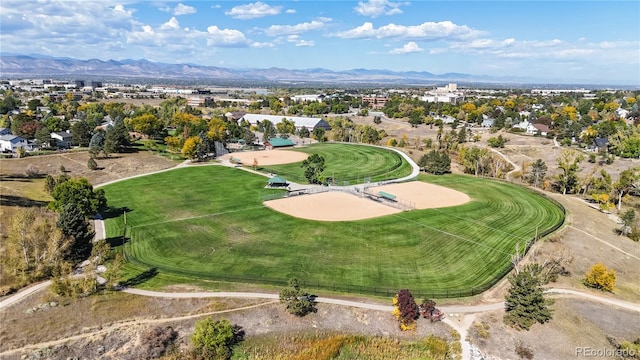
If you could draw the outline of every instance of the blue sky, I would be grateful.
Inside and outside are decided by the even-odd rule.
[[[36,54],[84,59],[142,59],[170,63],[188,63],[236,68],[264,68],[277,67],[293,69],[318,68],[341,70],[359,68],[404,71],[427,71],[438,74],[453,72],[481,75],[535,78],[542,81],[631,85],[640,86],[640,1],[394,1],[388,0],[332,1],[303,0],[297,1],[141,1],[1,0],[0,5],[0,51],[9,53]]]

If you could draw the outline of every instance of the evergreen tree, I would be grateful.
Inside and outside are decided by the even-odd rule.
[[[87,121],[79,121],[71,127],[73,143],[77,144],[80,146],[88,146],[92,137],[92,130],[90,126]]]
[[[89,223],[83,213],[81,208],[76,204],[72,202],[64,205],[60,214],[60,216],[56,224],[58,228],[62,231],[63,235],[71,240],[71,245],[68,252],[68,254],[64,257],[73,261],[78,261],[87,258],[91,250],[91,240],[95,234],[89,229]]]
[[[527,266],[521,271],[509,277],[509,281],[511,286],[505,298],[505,311],[504,320],[507,324],[519,329],[529,330],[533,324],[538,323],[542,324],[548,322],[552,317],[551,309],[547,306],[553,302],[546,299],[543,292],[540,279],[534,268]]]
[[[109,153],[118,153],[123,152],[125,148],[129,146],[130,142],[128,131],[125,126],[124,121],[118,119],[114,122],[114,126],[108,128],[105,139],[103,147],[104,150]]]
[[[300,288],[300,281],[296,278],[291,278],[288,283],[288,287],[282,289],[279,294],[280,303],[286,304],[286,308],[289,313],[300,317],[304,316],[312,312],[316,312],[315,301],[309,294]]]
[[[92,156],[96,156],[99,152],[103,150],[103,148],[105,140],[105,133],[103,130],[99,130],[92,136],[90,141],[89,144],[89,152]]]
[[[462,127],[459,131],[457,135],[457,142],[460,144],[467,142],[467,132],[465,127]]]
[[[451,172],[450,169],[451,160],[446,152],[439,152],[435,150],[431,150],[430,152],[422,156],[418,163],[424,170],[429,173],[439,175]]]

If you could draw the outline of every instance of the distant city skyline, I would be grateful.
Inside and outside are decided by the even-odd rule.
[[[0,48],[2,52],[104,60],[140,59],[168,63],[186,63],[234,68],[264,68],[277,67],[291,69],[325,68],[338,71],[358,68],[400,71],[426,71],[436,74],[455,72],[478,75],[519,77],[559,83],[592,83],[640,86],[640,1],[391,1],[387,0],[341,1],[302,0],[298,1],[143,1],[3,0],[0,4]]]

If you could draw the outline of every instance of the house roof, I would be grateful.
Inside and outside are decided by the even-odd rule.
[[[72,138],[72,133],[68,132],[54,132],[50,134],[52,135],[54,134],[62,138]]]
[[[269,178],[268,183],[269,184],[285,184],[287,183],[286,179],[278,176],[274,176],[276,177]]]
[[[251,114],[245,114],[242,118],[246,120],[251,124],[256,124],[256,123],[264,120],[268,120],[275,125],[281,122],[285,118],[288,120],[293,121],[296,127],[300,127],[304,126],[308,129],[313,129],[318,125],[324,122],[324,120],[320,118],[306,117],[294,117],[278,115]]]
[[[6,134],[8,135],[0,135],[0,141],[8,141],[12,143],[16,143],[24,141],[26,141],[27,140],[23,138],[15,135]]]
[[[538,130],[542,132],[549,132],[550,130],[550,128],[545,124],[533,124],[534,127]]]
[[[608,138],[598,138],[600,137],[596,138],[595,137],[594,142],[595,146],[600,147],[604,147],[608,146],[608,142],[609,144]]]
[[[290,140],[277,137],[273,137],[275,138],[270,138],[267,142],[273,147],[279,147],[292,146],[295,144]]]

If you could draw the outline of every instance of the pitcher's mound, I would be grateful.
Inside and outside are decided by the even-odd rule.
[[[261,151],[235,152],[220,157],[221,159],[230,160],[232,157],[240,160],[242,164],[250,166],[253,165],[255,159],[259,166],[275,165],[293,163],[302,161],[306,159],[309,155],[304,153],[295,151],[275,150],[265,150]]]

